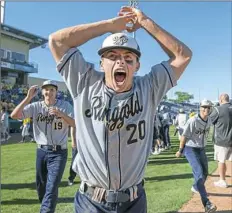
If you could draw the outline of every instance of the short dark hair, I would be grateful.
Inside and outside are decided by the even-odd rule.
[[[230,95],[226,94],[224,96],[225,101],[229,102],[229,96]]]

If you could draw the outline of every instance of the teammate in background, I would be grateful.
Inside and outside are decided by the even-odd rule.
[[[22,140],[18,143],[24,143],[26,138],[26,137],[30,137],[30,141],[33,141],[33,137],[30,132],[29,129],[30,131],[30,127],[31,123],[30,125],[31,120],[30,118],[26,118],[23,120],[22,129]]]
[[[162,106],[161,110],[162,118],[161,123],[162,121],[163,131],[163,139],[165,147],[165,149],[167,149],[171,147],[171,143],[169,133],[169,128],[172,123],[171,117],[169,111],[169,107],[165,106]]]
[[[194,178],[194,183],[191,189],[194,193],[200,193],[202,203],[205,208],[205,212],[212,213],[216,211],[217,207],[209,201],[205,187],[205,182],[207,178],[208,174],[208,160],[206,155],[205,148],[207,142],[207,138],[210,128],[211,123],[208,117],[211,110],[212,105],[211,101],[207,100],[202,100],[200,107],[200,112],[198,116],[195,116],[189,119],[186,124],[180,141],[180,146],[179,150],[176,154],[176,157],[180,157],[183,153],[191,166]]]
[[[172,124],[175,126],[176,116],[175,114],[172,118]],[[178,134],[178,129],[175,127],[175,132],[174,130],[173,136],[176,136],[177,132]]]
[[[185,113],[183,108],[181,108],[180,110],[179,108],[179,113],[176,117],[174,125],[175,125],[177,130],[178,130],[178,135],[180,141],[181,137],[181,136],[183,132],[184,127],[188,119],[188,117],[186,113]]]
[[[69,126],[75,127],[75,122],[73,118],[73,108],[68,102],[56,99],[56,96],[58,87],[55,81],[48,80],[43,83],[42,89],[42,93],[44,97],[44,101],[40,101],[29,104],[35,95],[37,94],[38,86],[33,86],[29,89],[26,97],[13,111],[10,116],[14,119],[24,119],[30,117],[33,119],[33,128],[35,140],[38,146],[36,160],[36,186],[39,200],[41,203],[40,213],[54,213],[56,207],[58,196],[58,186],[61,180],[65,167],[67,159],[67,145]]]
[[[164,30],[138,9],[129,7],[122,7],[117,17],[97,22],[66,28],[50,35],[49,44],[51,51],[57,63],[57,69],[62,76],[74,100],[75,118],[77,125],[78,154],[75,159],[82,182],[80,188],[75,197],[75,212],[82,213],[86,212],[97,213],[103,212],[107,213],[117,211],[123,213],[135,212],[140,213],[146,213],[146,197],[143,185],[143,178],[153,139],[154,115],[156,108],[168,90],[174,87],[190,61],[192,53],[188,47]],[[135,39],[124,33],[118,33],[125,30],[132,32],[140,28],[144,29],[158,42],[169,57],[169,60],[153,66],[150,73],[143,77],[133,75],[139,70],[141,52]],[[75,48],[94,38],[109,32],[113,33],[104,40],[102,47],[98,52],[101,58],[100,63],[102,72],[97,72],[92,64],[86,62],[79,50]],[[129,28],[127,24],[133,20],[133,27]]]
[[[190,118],[196,115],[196,113],[192,108],[190,111],[189,118]]]
[[[212,120],[212,122],[215,126],[215,136],[214,155],[214,159],[218,161],[218,166],[220,178],[218,181],[214,182],[215,186],[224,188],[228,187],[225,177],[226,175],[226,161],[232,161],[232,105],[229,100],[229,95],[227,94],[221,94],[219,98],[219,101],[220,105],[221,106],[215,107],[210,116]]]
[[[76,135],[76,128],[72,127],[71,127],[70,132],[71,136],[72,156],[72,160],[69,171],[68,184],[70,186],[72,186],[74,184],[74,180],[77,174],[76,172],[78,171],[74,171],[72,168],[74,160],[78,152],[77,148]]]
[[[215,140],[215,125],[216,123],[212,121],[213,125],[212,129],[213,127],[212,134],[212,141],[214,145],[216,141]],[[210,114],[210,118],[211,117],[216,114],[215,113],[215,111],[214,113],[215,108],[214,108],[212,112],[212,114]],[[214,106],[214,107],[220,106],[220,104],[219,103],[215,103]]]
[[[162,125],[158,115],[158,111],[155,116],[154,125],[154,133],[153,140],[152,149],[152,153],[153,155],[157,155],[160,154],[161,148],[160,132],[160,126]]]
[[[159,120],[160,121],[158,126],[159,136],[161,144],[160,147],[160,151],[164,151],[165,150],[165,146],[164,139],[165,138],[164,135],[164,130],[162,121],[163,119],[162,113],[159,111],[161,110],[159,110],[156,115],[157,115],[157,116]]]
[[[1,141],[6,141],[4,142],[8,141],[8,140],[10,137],[9,132],[8,134],[9,128],[9,116],[7,111],[5,107],[3,106],[2,105],[1,114]]]

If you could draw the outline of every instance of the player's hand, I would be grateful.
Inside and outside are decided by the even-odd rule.
[[[133,32],[140,28],[141,26],[142,19],[143,20],[147,18],[142,11],[139,10],[139,9],[128,6],[122,6],[118,14],[120,16],[124,16],[128,14],[133,14],[132,17],[133,18],[129,21],[133,24],[132,25],[131,27],[127,26],[126,30],[129,32]]]
[[[39,87],[38,85],[33,85],[35,86],[31,86],[28,91],[27,96],[27,98],[31,99],[30,100],[37,95],[37,94]]]
[[[175,156],[178,158],[182,156],[182,153],[178,151],[179,152],[176,152]]]
[[[110,19],[110,23],[111,23],[109,31],[112,33],[115,33],[120,32],[128,29],[127,24],[129,24],[134,18],[135,20],[136,15],[133,13],[127,13],[122,16],[118,16],[112,19]]]
[[[58,108],[53,106],[54,107],[49,107],[49,114],[52,115],[57,115],[55,116],[61,117],[61,112]]]

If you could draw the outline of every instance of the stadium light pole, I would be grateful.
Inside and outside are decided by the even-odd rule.
[[[4,24],[5,22],[5,12],[6,2],[4,1],[0,1],[1,9],[0,14],[1,20],[1,24]]]

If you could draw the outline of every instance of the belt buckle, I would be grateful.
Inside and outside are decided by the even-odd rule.
[[[117,203],[118,199],[118,195],[119,193],[117,191],[113,190],[108,190],[105,195],[105,200],[110,203]]]
[[[52,151],[57,151],[57,146],[55,144],[52,149]]]

